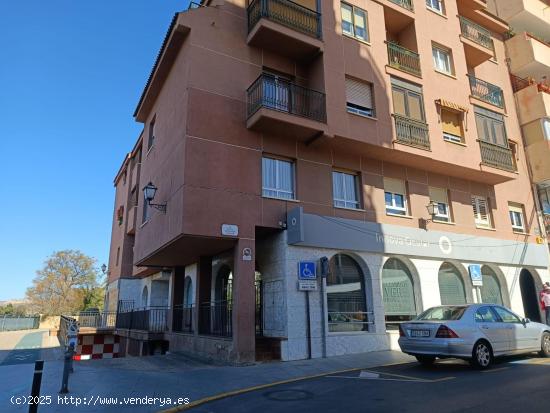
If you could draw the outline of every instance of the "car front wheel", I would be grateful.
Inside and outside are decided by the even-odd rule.
[[[541,343],[541,350],[539,354],[543,357],[550,357],[550,333],[548,332],[544,332],[542,336]]]
[[[493,361],[493,357],[492,350],[488,342],[484,341],[478,341],[474,346],[472,353],[472,357],[471,362],[476,368],[482,369],[486,369],[491,365]]]

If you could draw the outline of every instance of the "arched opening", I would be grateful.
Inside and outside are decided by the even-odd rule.
[[[366,302],[365,284],[364,275],[358,263],[352,258],[344,254],[337,254],[331,258],[329,265],[330,271],[326,281],[327,285],[327,312],[329,332],[360,331],[368,331],[368,318]]]
[[[530,271],[526,269],[522,269],[520,275],[520,289],[522,298],[525,317],[537,322],[541,322],[541,316],[539,308],[539,300],[534,278]]]
[[[439,269],[438,280],[441,302],[442,305],[458,305],[467,303],[467,297],[465,287],[461,273],[455,266],[448,262],[444,262]]]
[[[503,305],[502,287],[496,274],[489,266],[485,265],[481,268],[482,276],[482,280],[483,284],[481,288],[481,297],[483,303],[489,303]]]
[[[185,277],[184,286],[184,299],[183,304],[186,308],[190,307],[194,304],[193,293],[193,283],[191,277],[187,276]]]
[[[213,326],[212,327],[212,334],[216,335],[227,336],[231,336],[232,316],[232,288],[233,274],[231,268],[227,265],[222,265],[217,274],[215,288],[214,301],[211,306]]]
[[[409,269],[401,260],[394,258],[389,258],[383,266],[382,275],[382,284],[386,326],[388,329],[397,328],[400,322],[411,320],[417,315],[419,310],[415,294],[415,288],[412,274]]]
[[[142,291],[141,302],[141,306],[144,308],[146,308],[148,304],[148,287],[146,286],[145,285]]]

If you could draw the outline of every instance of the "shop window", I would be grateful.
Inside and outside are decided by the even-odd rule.
[[[414,285],[412,275],[406,265],[401,261],[394,258],[389,258],[384,265],[382,273],[383,297],[386,324],[387,328],[397,328],[399,323],[413,319],[417,314],[417,307],[415,298]]]
[[[368,331],[369,322],[369,318],[366,307],[366,297],[364,277],[363,272],[355,260],[348,256],[343,254],[337,254],[330,261],[330,272],[327,278],[327,300],[329,332]]]
[[[493,270],[485,264],[482,268],[482,280],[483,284],[481,288],[481,295],[483,303],[487,303],[503,305],[501,286],[497,277]]]
[[[462,277],[458,269],[454,265],[445,262],[441,266],[439,270],[438,278],[441,302],[442,305],[458,305],[467,303],[465,288]]]

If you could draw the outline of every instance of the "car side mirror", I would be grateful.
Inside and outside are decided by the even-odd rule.
[[[526,324],[531,322],[530,321],[528,318],[523,318],[522,321],[522,322],[525,326]]]

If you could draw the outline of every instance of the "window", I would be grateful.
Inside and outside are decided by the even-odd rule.
[[[400,322],[411,320],[417,315],[417,309],[412,276],[406,265],[401,261],[394,258],[389,258],[383,266],[382,275],[383,299],[385,312],[386,328],[396,328]]]
[[[368,326],[369,322],[366,308],[365,289],[364,277],[361,269],[354,259],[344,254],[337,254],[330,261],[330,270],[327,280],[327,300],[329,332],[356,331],[368,331]]]
[[[353,113],[370,117],[375,117],[373,93],[373,86],[371,83],[358,81],[350,78],[346,78],[347,111]]]
[[[142,223],[144,223],[148,221],[150,217],[150,214],[151,208],[148,201],[145,197],[145,193],[144,195],[143,213],[142,218]]]
[[[519,204],[513,204],[509,203],[509,213],[513,231],[518,232],[525,232],[524,212],[523,206]]]
[[[481,288],[481,297],[483,303],[489,303],[503,305],[501,286],[496,275],[492,269],[485,265],[482,268],[482,280],[483,284]]]
[[[445,14],[444,9],[443,1],[441,0],[426,0],[426,4],[428,8],[437,12],[440,14]]]
[[[262,194],[264,197],[268,197],[284,199],[295,199],[294,182],[294,164],[290,161],[264,157],[262,159]]]
[[[544,132],[544,135],[546,140],[550,140],[550,119],[546,118],[545,118],[543,119],[542,120],[542,124]]]
[[[116,259],[115,266],[118,266],[119,265],[120,253],[120,247],[118,247],[117,250],[116,255]]]
[[[148,150],[153,146],[155,138],[155,133],[154,129],[155,129],[156,116],[155,114],[149,124],[148,133]]]
[[[496,322],[497,320],[495,313],[492,311],[490,307],[480,307],[476,312],[475,317],[475,321],[478,322]]]
[[[441,119],[443,132],[443,136],[444,140],[456,143],[464,143],[464,137],[461,117],[463,116],[459,113],[441,108]]]
[[[521,323],[521,319],[518,316],[504,308],[497,306],[493,307],[493,308],[495,312],[503,323]]]
[[[542,210],[544,214],[550,214],[550,187],[538,187],[539,202],[540,200]]]
[[[474,106],[476,125],[479,139],[483,141],[508,148],[508,142],[505,128],[503,115],[491,111],[477,106]]]
[[[511,151],[513,167],[517,172],[517,163],[519,159],[518,156],[518,146],[516,142],[509,140],[508,141],[508,145]]]
[[[416,318],[416,320],[429,321],[449,321],[460,320],[468,307],[464,306],[446,306],[444,307],[434,307],[429,309],[425,311]]]
[[[439,270],[438,279],[441,302],[442,305],[451,305],[466,304],[467,301],[463,279],[458,269],[452,264],[446,262],[441,265]]]
[[[341,4],[342,26],[342,32],[346,35],[356,38],[363,41],[369,41],[368,29],[367,12],[364,10],[342,2]]]
[[[447,74],[452,75],[454,71],[453,66],[451,50],[439,45],[432,45],[432,53],[435,70]]]
[[[385,202],[386,210],[386,214],[407,215],[407,206],[406,193],[405,182],[401,180],[389,178],[384,178]]]
[[[441,188],[429,187],[429,191],[430,201],[436,202],[435,214],[433,220],[436,221],[447,222],[451,222],[450,206],[448,200],[448,194],[446,189]]]
[[[290,106],[290,79],[282,76],[268,73],[265,73],[263,77],[263,100],[262,104],[267,107],[276,110],[287,112],[289,112]]]
[[[338,207],[356,209],[360,208],[360,204],[358,194],[358,176],[346,173],[334,171],[333,174],[333,190],[334,206]]]
[[[487,198],[479,196],[472,196],[471,200],[472,203],[476,226],[489,228],[491,225],[489,209]]]
[[[425,118],[422,90],[419,86],[393,78],[392,79],[392,93],[394,114],[404,117],[424,122]]]

